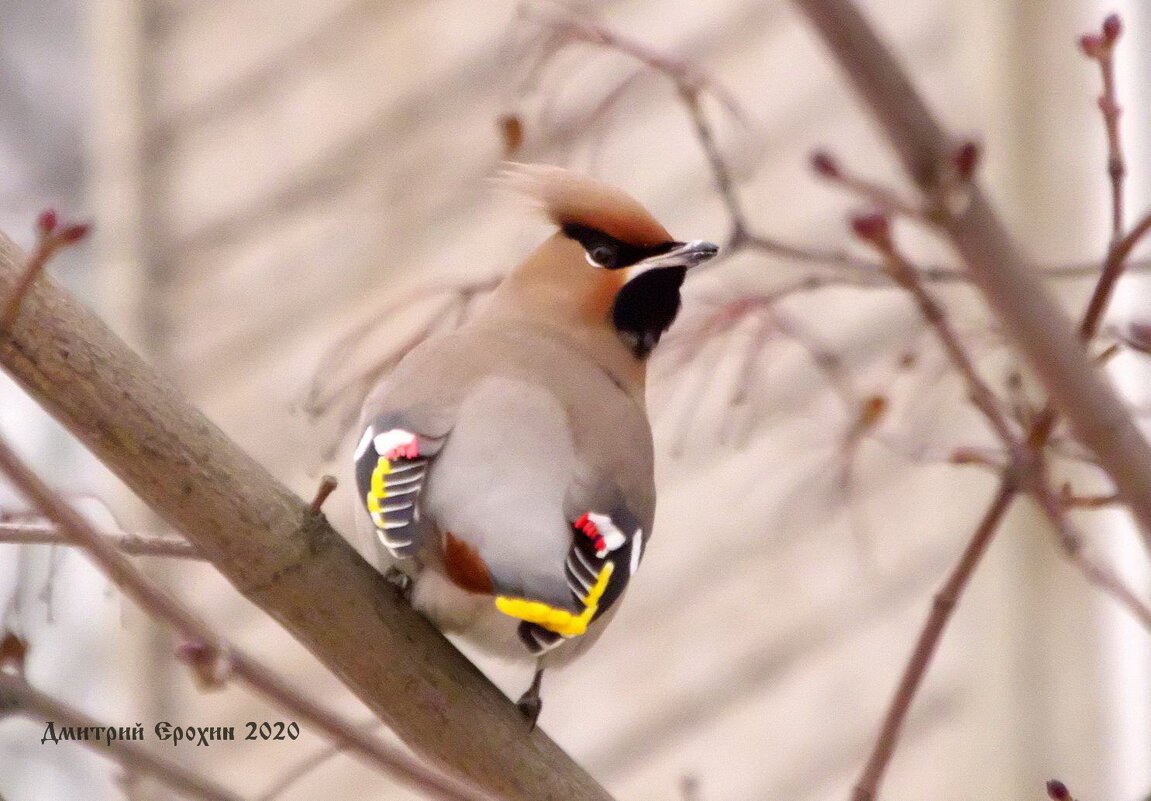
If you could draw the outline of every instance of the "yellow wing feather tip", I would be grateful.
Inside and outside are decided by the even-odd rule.
[[[584,599],[585,609],[578,615],[542,602],[504,596],[496,596],[495,601],[496,608],[505,615],[532,623],[565,637],[572,637],[584,634],[598,608],[598,602],[605,592],[615,565],[609,562],[604,565],[595,584]]]
[[[371,476],[370,489],[365,498],[366,505],[374,520],[375,515],[382,512],[381,501],[387,497],[386,476],[391,470],[391,462],[381,455]]]

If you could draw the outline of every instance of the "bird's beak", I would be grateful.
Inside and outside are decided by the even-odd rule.
[[[678,243],[669,251],[653,256],[636,263],[629,268],[629,280],[652,270],[669,267],[681,267],[689,269],[705,262],[716,256],[719,250],[718,245],[702,240],[697,240],[686,243]]]

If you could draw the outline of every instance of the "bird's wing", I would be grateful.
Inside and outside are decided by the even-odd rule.
[[[605,491],[594,493],[588,509],[577,515],[569,513],[570,545],[562,566],[563,578],[570,601],[566,608],[528,599],[497,595],[496,607],[506,614],[521,619],[518,636],[532,653],[540,654],[570,638],[584,634],[590,625],[606,614],[623,594],[641,561],[648,532],[616,487],[612,486]]]
[[[366,425],[355,453],[355,471],[359,494],[375,529],[379,541],[394,558],[407,558],[419,551],[427,527],[421,524],[419,500],[424,486],[429,464],[442,447],[448,428],[437,416],[421,413],[417,410],[385,412],[374,417]]]

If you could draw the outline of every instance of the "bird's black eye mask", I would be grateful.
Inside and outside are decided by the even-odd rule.
[[[671,241],[647,247],[636,246],[610,236],[603,232],[591,227],[576,223],[568,223],[562,226],[563,233],[580,244],[585,250],[588,261],[594,266],[614,270],[628,267],[648,258],[666,253],[681,243]]]

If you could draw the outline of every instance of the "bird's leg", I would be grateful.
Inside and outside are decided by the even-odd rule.
[[[529,723],[530,729],[534,730],[537,721],[542,709],[542,701],[540,695],[540,690],[544,668],[541,662],[537,660],[537,666],[530,686],[517,702],[517,706]]]
[[[384,580],[388,583],[395,587],[401,596],[406,602],[410,603],[412,599],[413,587],[413,580],[410,575],[395,565],[391,565],[384,574]]]

